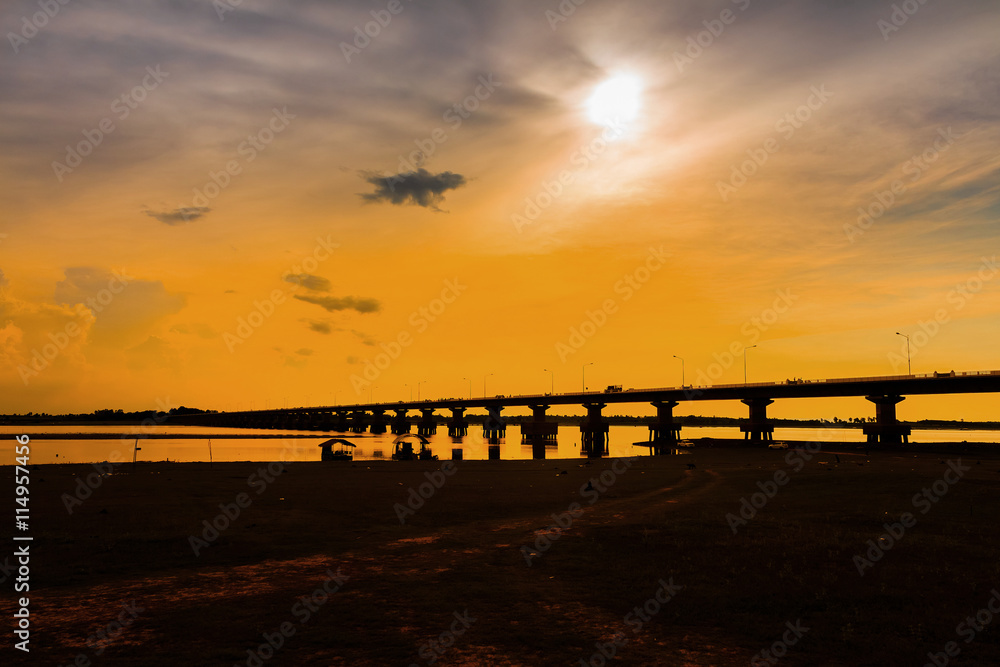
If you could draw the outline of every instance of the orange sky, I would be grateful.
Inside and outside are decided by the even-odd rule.
[[[458,396],[472,393],[506,394],[548,391],[553,370],[556,391],[578,390],[584,363],[589,387],[678,385],[683,357],[687,382],[741,383],[746,345],[749,381],[905,374],[904,333],[912,335],[912,371],[1000,369],[998,231],[1000,15],[995,2],[927,3],[903,22],[888,3],[651,2],[585,3],[563,18],[556,3],[402,2],[399,13],[371,16],[389,3],[245,2],[219,15],[210,3],[136,8],[65,5],[35,33],[25,27],[39,7],[14,1],[1,12],[8,43],[0,72],[0,180],[5,207],[0,224],[0,347],[6,412],[153,408],[157,402],[220,409],[406,399],[419,382],[422,397]],[[999,419],[997,397],[911,398],[898,408],[902,418]],[[637,106],[610,104],[624,121],[615,132],[594,122],[591,95],[602,82],[625,74],[642,83]],[[837,401],[780,401],[769,410],[776,417],[873,416],[862,398]],[[743,416],[739,404],[683,405],[677,412]],[[367,362],[383,365],[370,385],[363,382]]]

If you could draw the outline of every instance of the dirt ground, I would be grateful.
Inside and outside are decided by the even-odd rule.
[[[865,452],[826,444],[821,452],[707,448],[688,455],[619,460],[273,463],[124,464],[98,474],[94,465],[32,466],[30,486],[30,654],[15,650],[12,631],[0,653],[3,664],[86,665],[766,665],[924,665],[937,652],[956,665],[1000,664],[1000,634],[983,615],[1000,583],[1000,451],[920,453]],[[16,610],[16,559],[9,555],[25,542],[7,542],[0,609],[9,620]],[[4,488],[14,488],[13,467],[3,467]]]

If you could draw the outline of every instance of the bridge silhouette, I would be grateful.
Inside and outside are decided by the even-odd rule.
[[[464,437],[470,427],[466,412],[471,409],[486,409],[482,436],[492,442],[506,437],[506,420],[501,413],[505,408],[528,407],[534,416],[520,427],[523,441],[533,443],[536,458],[544,458],[544,444],[555,441],[559,424],[546,419],[546,412],[554,405],[581,405],[588,411],[580,425],[583,450],[592,458],[607,455],[608,425],[601,411],[611,404],[648,403],[657,408],[657,415],[649,426],[649,445],[653,454],[666,453],[676,446],[680,438],[681,425],[674,421],[673,409],[685,401],[738,400],[747,405],[750,413],[740,428],[749,443],[764,446],[773,440],[774,425],[767,419],[767,407],[778,399],[863,396],[875,405],[875,421],[862,427],[870,445],[897,447],[906,444],[911,430],[896,419],[896,405],[910,395],[978,394],[1000,392],[1000,371],[951,372],[916,375],[862,377],[815,380],[787,380],[782,382],[634,389],[515,395],[474,398],[453,398],[283,409],[186,415],[182,423],[226,427],[384,433],[389,430],[396,435],[408,433],[415,424],[419,435],[436,434],[438,424],[436,410],[452,411],[446,422],[450,437]],[[421,414],[412,421],[408,412],[416,410]]]

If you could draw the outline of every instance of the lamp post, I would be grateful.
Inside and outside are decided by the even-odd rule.
[[[472,397],[472,381],[471,377],[469,378],[462,378],[463,380],[467,380],[469,383],[469,398],[471,401]]]
[[[410,393],[410,397],[409,399],[411,403],[413,400],[413,388],[407,383],[403,385],[405,386],[403,387],[409,387]]]
[[[754,345],[749,347],[745,347],[743,352],[744,362],[744,384],[747,384],[747,370],[746,353],[748,349],[752,349],[758,346]]]
[[[586,392],[585,374],[585,370],[587,366],[594,365],[594,361],[586,364],[583,364],[582,369],[582,392]]]
[[[495,374],[491,373],[484,376],[483,387],[484,385],[484,393],[483,395],[485,399],[487,395],[487,378],[494,375]]]
[[[543,369],[543,372],[549,372],[551,375],[551,379],[550,394],[554,394],[554,371],[549,369]]]
[[[686,387],[685,386],[685,369],[684,371],[685,364],[685,360],[682,358],[676,355],[671,355],[675,358],[679,359],[682,363],[682,388]]]
[[[908,371],[908,375],[912,375],[911,365],[910,360],[910,336],[906,335],[896,331],[896,335],[899,335],[905,338],[907,342],[907,353]]]
[[[422,380],[424,381],[419,381],[417,384],[417,400],[420,401],[421,395],[421,385],[427,382],[426,380]]]

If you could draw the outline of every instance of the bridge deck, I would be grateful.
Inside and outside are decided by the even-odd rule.
[[[501,396],[468,399],[456,398],[388,403],[371,403],[258,411],[276,414],[307,414],[319,412],[405,409],[409,410],[432,409],[503,407],[522,407],[542,405],[646,403],[654,401],[679,401],[738,400],[760,398],[778,399],[789,398],[951,394],[1000,392],[1000,371],[974,371],[961,373],[863,377],[816,380],[791,380],[780,382],[636,389],[612,392],[603,391]]]

